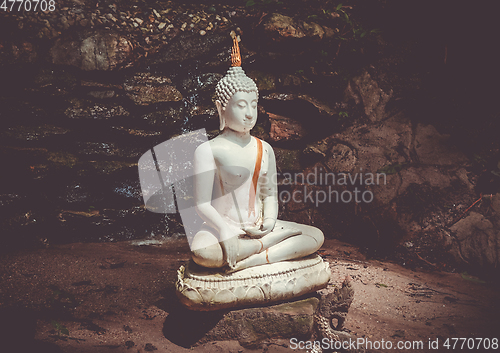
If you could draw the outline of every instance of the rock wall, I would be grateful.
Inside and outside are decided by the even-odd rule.
[[[203,127],[213,136],[217,135],[218,119],[213,100],[215,85],[228,68],[231,35],[240,35],[244,69],[256,81],[260,91],[259,120],[253,134],[270,142],[275,149],[280,177],[280,217],[321,227],[328,237],[340,237],[378,253],[389,253],[402,243],[408,249],[426,247],[411,237],[426,234],[450,223],[475,197],[473,179],[468,169],[470,161],[453,143],[449,135],[424,122],[409,118],[408,111],[398,103],[419,81],[413,77],[406,90],[399,89],[402,78],[388,79],[390,68],[376,62],[377,54],[362,53],[372,47],[381,50],[386,44],[381,36],[359,32],[361,27],[352,27],[350,34],[341,33],[349,23],[342,19],[343,13],[349,19],[349,7],[341,7],[322,17],[223,5],[218,6],[160,3],[151,8],[129,3],[97,3],[90,1],[60,1],[56,11],[4,17],[13,35],[0,41],[0,70],[6,79],[0,83],[1,144],[0,157],[4,170],[0,193],[1,231],[4,244],[13,246],[46,245],[56,242],[91,241],[110,241],[149,237],[170,237],[183,233],[179,216],[148,213],[143,206],[137,170],[138,159],[145,151],[173,136]],[[487,256],[489,266],[498,263],[498,248],[495,255]],[[338,55],[347,44],[349,56]]]

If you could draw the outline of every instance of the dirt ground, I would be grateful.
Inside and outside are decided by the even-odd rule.
[[[190,323],[171,322],[179,318],[179,306],[173,287],[177,268],[189,259],[189,250],[184,238],[157,244],[138,246],[129,242],[111,243],[78,243],[58,246],[6,255],[0,258],[0,345],[8,349],[4,352],[59,352],[78,353],[149,352],[293,352],[288,339],[275,339],[264,344],[257,350],[246,349],[236,341],[211,342],[191,347],[182,344],[182,337],[195,336],[199,333],[186,332]],[[353,246],[334,240],[326,240],[321,252],[331,265],[333,272],[329,290],[347,275],[351,277],[356,293],[345,326],[354,336],[372,342],[372,351],[452,351],[442,346],[447,338],[499,338],[500,326],[498,296],[498,287],[475,278],[455,273],[413,271],[392,263],[366,259]],[[434,342],[438,339],[438,349],[428,349],[429,339]],[[408,350],[396,350],[399,341],[406,343]],[[421,340],[424,345],[424,350],[417,346]],[[392,350],[387,349],[389,340],[392,344]]]

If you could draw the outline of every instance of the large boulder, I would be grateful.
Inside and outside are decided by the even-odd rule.
[[[450,252],[459,263],[465,263],[476,268],[489,269],[499,268],[500,262],[500,228],[482,215],[471,211],[470,215],[453,225],[450,229],[454,235],[452,239]],[[500,200],[500,193],[495,197]]]
[[[451,148],[449,136],[439,133],[434,127],[420,124],[415,125],[401,113],[380,122],[356,123],[342,132],[331,135],[318,143],[307,146],[301,159],[309,166],[305,170],[299,165],[287,170],[301,171],[308,179],[302,184],[296,182],[282,186],[300,201],[297,207],[292,201],[284,204],[284,218],[312,222],[323,230],[334,229],[338,232],[349,234],[351,241],[358,241],[369,247],[387,247],[396,243],[398,235],[414,235],[432,225],[444,226],[456,216],[451,210],[459,209],[475,196],[465,168],[468,164],[466,156],[455,148]],[[283,158],[279,149],[275,149],[279,167],[283,173],[285,162],[298,161],[294,158]],[[438,155],[431,158],[427,152],[433,148]]]
[[[50,61],[55,64],[74,66],[86,71],[100,70],[105,71],[131,66],[134,60],[134,46],[130,39],[115,32],[109,31],[87,31],[74,36],[62,37],[56,40],[50,51]]]

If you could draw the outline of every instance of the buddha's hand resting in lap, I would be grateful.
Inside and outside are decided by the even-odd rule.
[[[237,259],[239,255],[239,243],[237,235],[226,234],[222,234],[224,232],[221,232],[221,237],[226,240],[221,241],[221,246],[223,250],[226,262],[231,269],[235,267]]]
[[[263,224],[259,227],[250,227],[242,229],[246,232],[246,234],[253,238],[259,238],[271,232],[274,228],[276,221],[276,220],[271,218],[267,218],[266,220],[265,218]]]

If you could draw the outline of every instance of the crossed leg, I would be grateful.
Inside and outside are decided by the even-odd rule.
[[[317,228],[292,222],[278,220],[273,231],[259,239],[238,239],[239,243],[239,254],[236,265],[235,270],[240,270],[249,267],[289,260],[306,256],[311,254],[320,248],[323,243],[324,239],[323,233]],[[208,227],[205,227],[195,235],[191,246],[193,250],[192,255],[194,262],[202,266],[212,268],[217,268],[224,267],[225,263],[223,251],[219,243],[214,230]],[[287,232],[282,230],[286,229],[294,229],[298,232]]]

